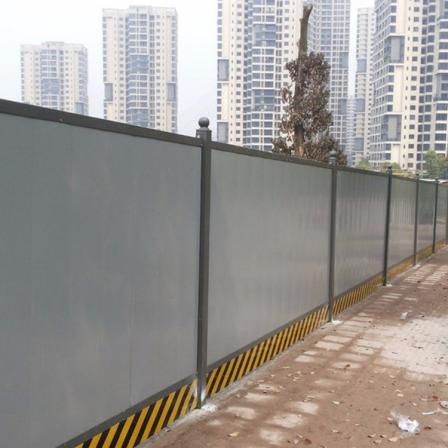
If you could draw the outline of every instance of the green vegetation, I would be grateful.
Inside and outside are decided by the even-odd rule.
[[[424,161],[425,161],[424,165],[425,177],[434,179],[447,178],[448,176],[448,158],[439,155],[434,151],[429,151],[425,154]]]

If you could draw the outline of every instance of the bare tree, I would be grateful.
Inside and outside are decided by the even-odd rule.
[[[339,164],[345,165],[347,161],[338,143],[330,134],[329,130],[332,123],[332,114],[328,109],[328,105],[330,93],[328,88],[330,67],[322,54],[308,53],[308,28],[309,20],[313,7],[305,4],[301,24],[301,35],[298,45],[298,58],[285,66],[291,77],[291,84],[282,90],[282,97],[285,113],[280,126],[280,137],[273,141],[274,152],[283,153],[297,157],[327,162],[331,151],[336,151]]]

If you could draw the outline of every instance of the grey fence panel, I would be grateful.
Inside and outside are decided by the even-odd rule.
[[[195,372],[196,356],[197,299],[200,198],[200,149],[181,145],[49,122],[0,114],[0,309],[0,430],[2,446],[48,448],[64,442]]]
[[[415,212],[416,202],[416,182],[403,179],[398,179],[394,177],[392,183],[391,215],[390,230],[389,255],[389,268],[397,264],[412,256],[414,252]]]
[[[208,360],[211,364],[231,354],[270,332],[323,304],[328,301],[329,252],[331,171],[326,169],[213,150],[212,159],[209,313]]]
[[[339,295],[367,280],[382,271],[383,265],[386,218],[387,178],[382,176],[344,171],[338,171],[336,226],[336,249],[335,272],[335,294]]]
[[[436,238],[436,242],[438,242],[446,239],[447,225],[447,217],[448,195],[448,187],[443,185],[439,186],[438,209],[437,225]]]
[[[417,248],[419,251],[432,245],[433,241],[434,221],[435,201],[436,185],[432,182],[424,182],[422,181],[420,185],[418,218],[418,235]]]

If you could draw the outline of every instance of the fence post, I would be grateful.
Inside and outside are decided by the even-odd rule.
[[[331,195],[330,218],[330,229],[329,272],[329,321],[332,322],[334,315],[334,294],[335,272],[335,254],[336,232],[336,217],[337,195],[337,154],[335,150],[330,153],[329,163],[331,166]]]
[[[383,286],[387,286],[388,282],[388,261],[389,253],[390,231],[391,207],[392,187],[393,175],[392,168],[390,165],[387,169],[388,179],[388,184],[386,212],[386,218],[385,239],[384,252],[383,275]]]
[[[415,219],[414,240],[414,259],[413,261],[414,267],[417,263],[418,231],[419,204],[420,182],[420,177],[418,173],[416,175],[417,179],[416,186],[416,198]]]
[[[437,229],[438,207],[439,187],[439,179],[436,179],[435,203],[434,210],[434,219],[433,238],[433,242],[432,253],[435,254],[436,250]]]
[[[198,323],[197,344],[197,393],[198,407],[201,408],[204,404],[206,400],[207,355],[208,319],[208,300],[209,278],[209,249],[210,227],[210,199],[211,189],[210,185],[211,175],[211,131],[209,128],[209,121],[206,117],[199,120],[199,128],[196,132],[196,137],[201,139],[201,184],[200,217],[200,234],[199,257]]]

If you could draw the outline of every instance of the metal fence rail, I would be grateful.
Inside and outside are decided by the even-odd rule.
[[[268,361],[401,272],[447,243],[448,188],[444,185],[293,159],[212,142],[207,120],[203,119],[195,139],[0,100],[0,347],[0,438],[2,446],[66,447],[70,448],[135,447],[221,390]]]

